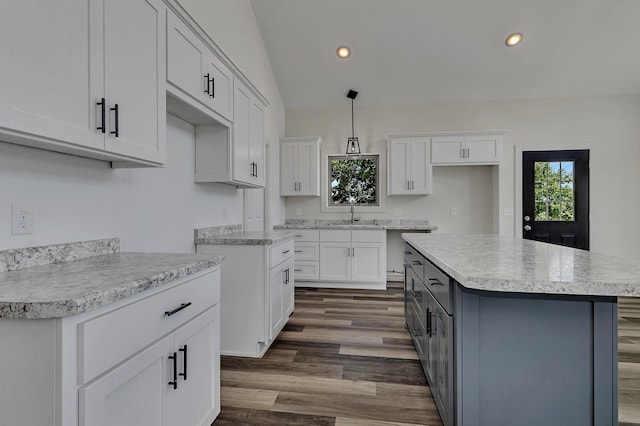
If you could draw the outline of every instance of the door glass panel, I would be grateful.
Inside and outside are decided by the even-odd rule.
[[[534,163],[535,221],[574,221],[574,201],[575,197],[574,184],[574,161],[538,161]]]

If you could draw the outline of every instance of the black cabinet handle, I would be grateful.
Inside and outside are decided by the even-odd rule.
[[[177,389],[177,353],[173,351],[173,355],[170,355],[168,358],[173,361],[173,381],[168,382],[168,383],[171,387],[172,385],[174,390]]]
[[[187,362],[188,364],[187,357],[187,347],[186,343],[183,347],[179,349],[179,352],[183,352],[183,372],[178,374],[180,375],[178,376],[182,376],[185,381],[187,380]]]
[[[106,117],[105,98],[101,98],[101,101],[96,103],[98,104],[96,105],[101,106],[101,126],[97,127],[96,129],[101,131],[104,134],[106,131],[105,123]]]
[[[115,135],[115,137],[119,137],[119,105],[116,103],[114,107],[115,108],[110,108],[110,110],[115,112],[115,131],[111,131],[110,133]]]
[[[210,79],[210,75],[208,72],[205,76],[204,74],[205,83],[206,87],[204,91],[204,93],[205,93],[211,96],[210,87],[211,80]]]
[[[426,313],[426,327],[427,329],[426,334],[428,334],[430,338],[431,336],[431,330],[432,326],[431,321],[431,316],[429,308],[427,308]]]
[[[444,285],[436,278],[427,278],[431,286],[432,285]]]
[[[413,261],[413,263],[412,261],[413,265],[422,265],[422,262],[418,261]]]
[[[412,255],[412,252],[408,251],[404,251],[404,254],[407,255]]]
[[[291,252],[290,251],[290,250],[286,250],[281,253],[284,254]]]
[[[294,269],[294,272],[301,272],[304,270],[300,269]]]
[[[210,82],[211,84],[211,92],[210,96],[213,98],[215,98],[215,78],[211,78]]]
[[[171,311],[165,311],[165,316],[171,316],[180,311],[186,308],[192,304],[193,303],[189,302],[187,303],[183,303],[177,308]]]

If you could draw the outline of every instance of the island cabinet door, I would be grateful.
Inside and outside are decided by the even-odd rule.
[[[154,425],[171,426],[173,422],[170,388],[167,384],[172,374],[172,363],[167,357],[173,353],[173,335],[169,335],[88,385],[82,386],[79,391],[79,426],[110,426],[114,425],[125,426]]]

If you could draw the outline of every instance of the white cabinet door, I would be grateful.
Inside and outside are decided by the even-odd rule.
[[[249,158],[250,162],[253,166],[253,174],[251,183],[259,187],[265,187],[266,166],[265,159],[264,114],[265,114],[264,107],[254,96],[251,96],[249,123]]]
[[[284,322],[286,322],[294,310],[295,286],[295,279],[294,258],[292,257],[284,262],[284,267],[287,272],[285,284],[283,290],[283,302]]]
[[[431,138],[431,159],[432,163],[444,164],[445,163],[457,163],[464,162],[464,149],[466,148],[465,135],[456,136],[440,136]]]
[[[173,13],[168,13],[167,18],[167,80],[170,85],[168,89],[176,88],[184,94],[195,101],[203,103],[208,95],[205,91],[208,86],[208,82],[203,71],[208,60],[209,50],[199,38]]]
[[[388,195],[426,195],[431,193],[432,187],[432,172],[430,142],[429,138],[407,137],[388,137]]]
[[[219,344],[220,322],[220,307],[218,304],[183,326],[175,332],[175,345],[173,350],[178,352],[178,386],[174,393],[174,425],[209,425],[220,411],[219,399],[220,385],[220,351]]]
[[[104,138],[96,132],[93,124],[95,104],[89,92],[93,64],[89,63],[90,39],[90,25],[98,24],[99,20],[88,20],[92,3],[78,0],[63,0],[54,2],[13,1],[4,3],[0,17],[0,56],[2,60],[2,80],[0,84],[0,131],[7,140],[14,141],[13,137],[26,137],[30,135],[102,149],[104,144]]]
[[[285,320],[283,305],[283,294],[286,278],[286,268],[283,268],[283,263],[270,270],[269,289],[269,304],[270,308],[269,317],[269,327],[270,333],[269,337],[271,341],[276,337],[278,332],[284,324]]]
[[[298,162],[299,158],[298,153],[298,146],[294,143],[281,143],[281,189],[280,196],[287,196],[298,195]]]
[[[166,18],[165,7],[161,0],[95,0],[91,3],[104,8],[104,88],[93,86],[92,99],[105,97],[108,109],[105,147],[107,151],[161,163],[166,160],[165,123],[165,87],[166,75],[165,38]],[[91,50],[97,54],[98,48]]]
[[[173,353],[173,335],[169,335],[136,355],[99,379],[79,389],[79,426],[106,426],[173,425],[173,406],[170,399],[174,390],[167,384],[173,376],[173,363],[168,359],[168,355]]]
[[[343,242],[320,242],[320,280],[335,281],[344,281],[351,280],[351,243]]]
[[[384,243],[352,243],[352,281],[382,281],[386,280],[386,276],[385,259],[386,255]]]
[[[233,75],[229,69],[210,51],[206,58],[204,74],[205,78],[200,80],[205,83],[205,89],[201,92],[205,95],[206,103],[216,112],[229,120],[233,120]]]
[[[432,193],[432,170],[431,161],[430,142],[429,138],[416,138],[412,140],[411,147],[410,165],[411,175],[411,195],[424,195]]]
[[[411,139],[398,139],[389,141],[389,149],[388,153],[389,157],[388,170],[388,195],[394,195],[411,194],[411,173],[410,169],[411,161]]]
[[[320,137],[302,137],[298,138],[281,138],[281,196],[319,196],[320,192],[319,177]]]
[[[254,169],[251,163],[249,151],[250,143],[250,133],[249,129],[250,117],[250,111],[252,107],[252,101],[250,92],[237,79],[234,84],[234,110],[232,158],[233,168],[233,180],[245,183],[250,183],[253,178]]]
[[[469,136],[466,138],[467,154],[467,163],[498,163],[501,158],[501,137],[494,135],[481,135],[477,136]]]

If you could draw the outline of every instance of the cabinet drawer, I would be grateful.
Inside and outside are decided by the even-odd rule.
[[[270,268],[271,268],[281,263],[286,259],[294,255],[294,240],[290,240],[269,248],[269,256]]]
[[[405,243],[404,248],[404,256],[405,264],[411,267],[411,268],[416,274],[420,280],[424,281],[425,278],[424,265],[426,263],[426,259],[414,248],[410,244]]]
[[[352,230],[351,233],[352,242],[377,242],[382,243],[386,241],[386,231],[382,230]]]
[[[351,242],[351,232],[353,231],[347,230],[320,230],[320,241],[335,242]]]
[[[198,276],[186,282],[98,317],[78,324],[78,367],[79,383],[86,383],[161,337],[177,328],[203,311],[219,303],[220,297],[220,269]],[[186,303],[190,305],[172,315],[165,315]]]
[[[319,280],[319,261],[295,261],[294,272],[296,282],[297,281],[312,280],[316,281]]]
[[[424,282],[428,289],[433,295],[434,297],[449,314],[453,314],[453,307],[451,293],[452,295],[452,280],[445,274],[428,260],[425,260],[424,273],[425,273]]]
[[[320,231],[316,229],[295,229],[295,241],[306,241],[315,242],[319,241],[320,237],[319,238]]]
[[[319,243],[300,242],[296,242],[294,252],[296,261],[319,261]]]

